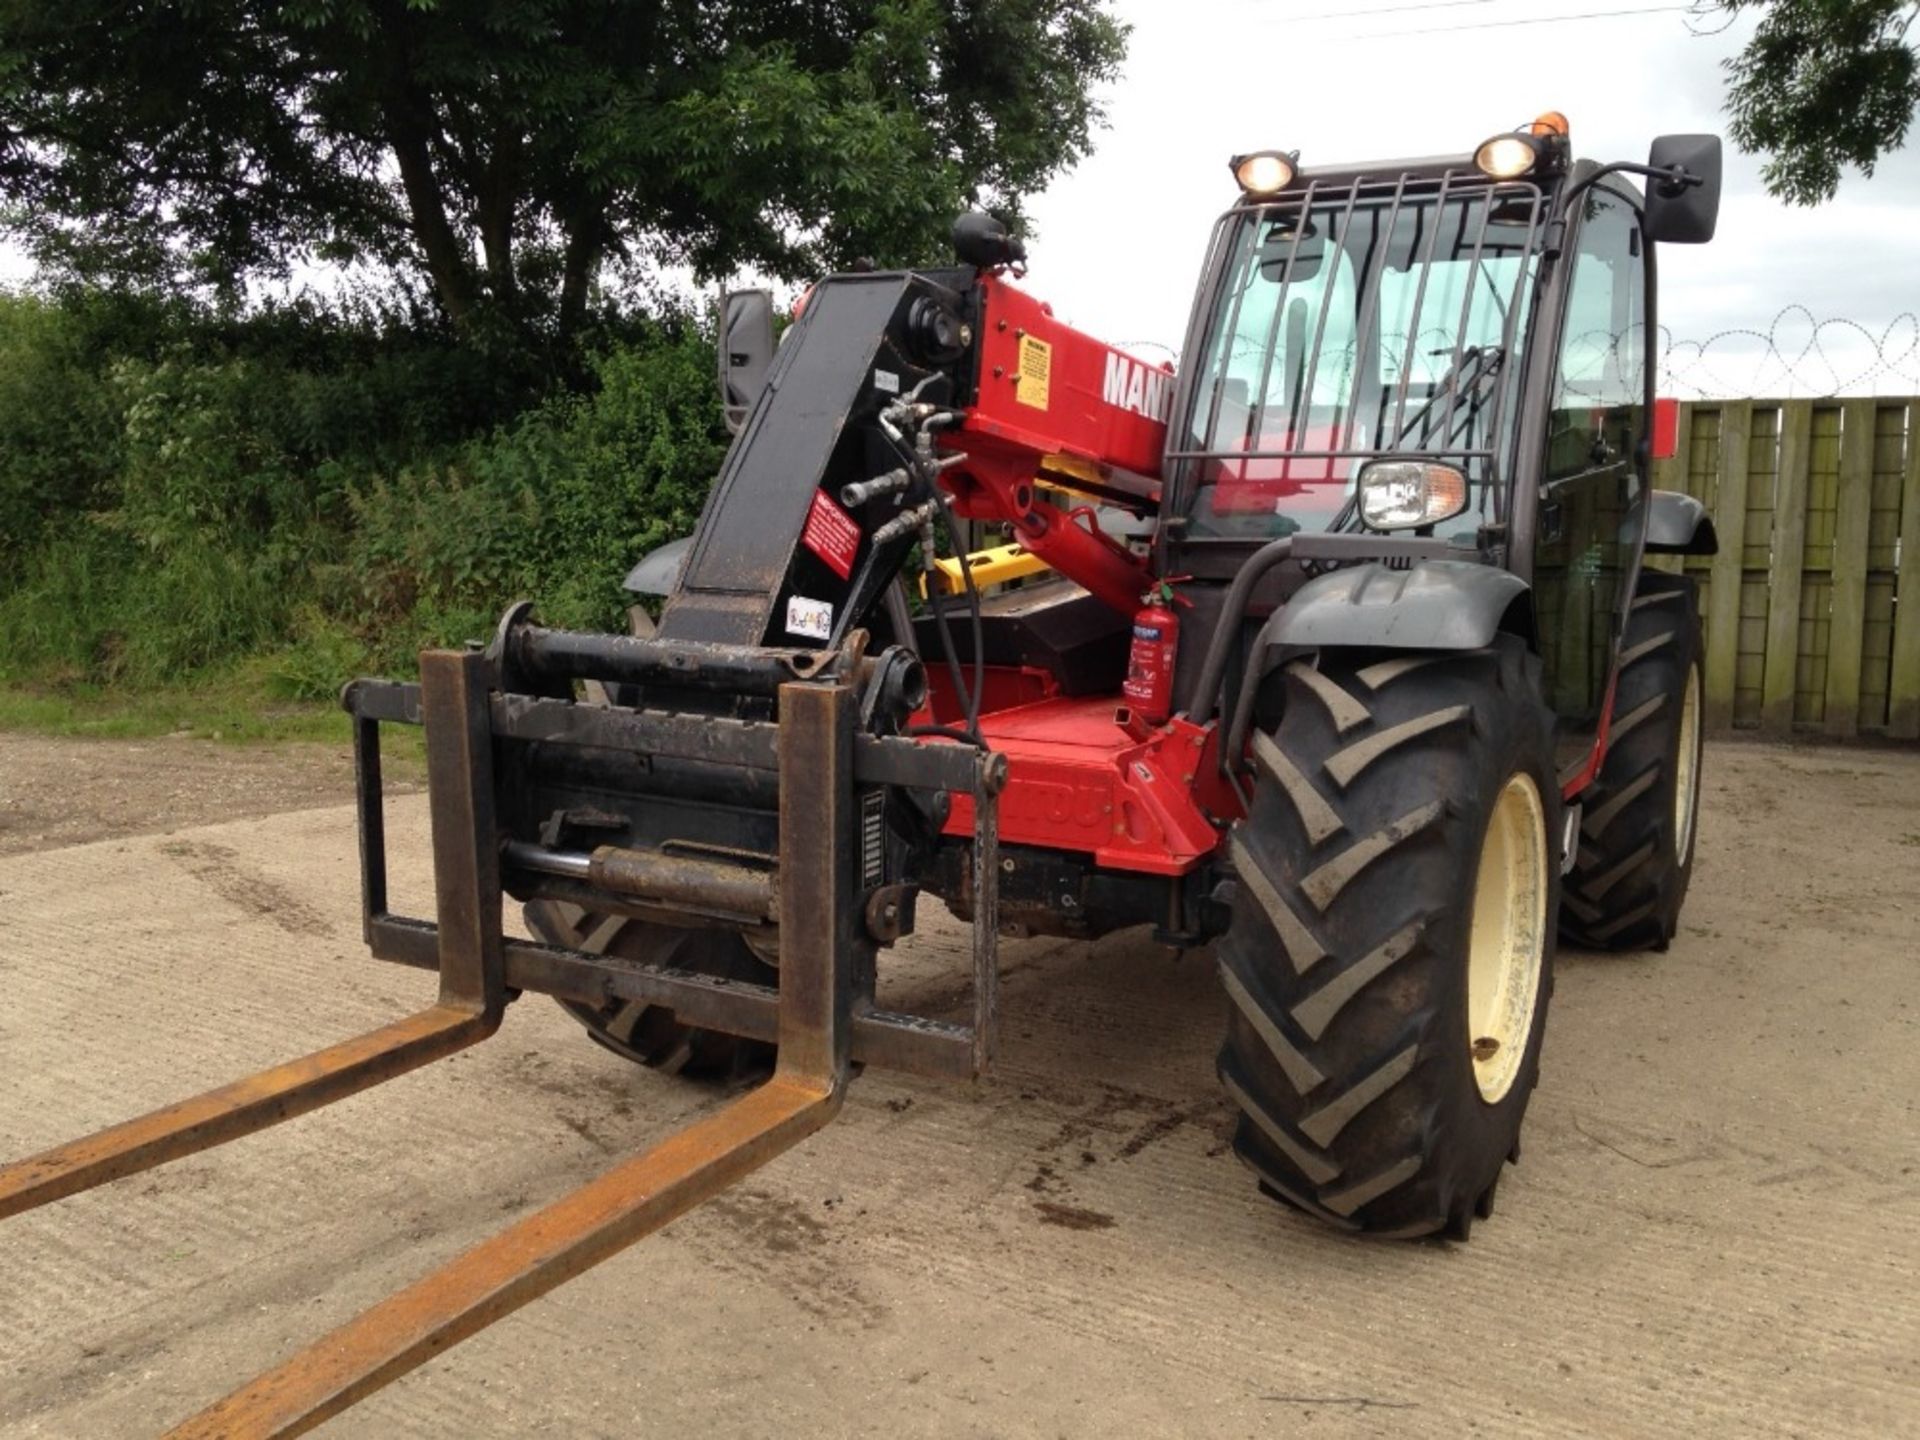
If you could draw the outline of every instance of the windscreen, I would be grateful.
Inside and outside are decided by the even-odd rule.
[[[1383,454],[1446,460],[1467,472],[1474,500],[1466,515],[1439,528],[1442,535],[1467,535],[1498,516],[1498,467],[1520,371],[1515,350],[1523,341],[1541,195],[1531,183],[1493,184],[1451,176],[1444,179],[1307,185],[1300,194],[1230,212],[1215,238],[1225,255],[1203,337],[1200,371],[1173,457],[1190,495],[1188,536],[1264,538],[1347,526],[1352,479],[1363,461]]]

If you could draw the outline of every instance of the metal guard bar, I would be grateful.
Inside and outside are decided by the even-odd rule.
[[[570,701],[506,693],[491,696],[488,711],[495,736],[522,741],[564,740],[574,744],[746,767],[771,773],[777,771],[779,723],[704,715],[577,705]],[[858,781],[970,794],[983,783],[997,793],[1005,778],[1005,758],[966,746],[931,744],[906,738],[857,733],[854,744],[854,774]],[[345,708],[361,722],[421,725],[420,687],[413,683],[365,679],[352,682],[342,695]]]

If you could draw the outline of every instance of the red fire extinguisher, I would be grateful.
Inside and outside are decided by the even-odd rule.
[[[1136,716],[1150,723],[1164,722],[1171,713],[1179,623],[1173,605],[1190,603],[1174,594],[1171,580],[1161,580],[1141,598],[1143,607],[1134,616],[1128,675],[1122,690]]]

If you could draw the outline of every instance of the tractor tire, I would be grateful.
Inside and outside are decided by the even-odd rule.
[[[1285,668],[1285,705],[1276,730],[1254,735],[1251,811],[1232,836],[1231,924],[1218,949],[1230,1020],[1218,1074],[1240,1112],[1233,1147],[1271,1196],[1343,1229],[1394,1239],[1441,1233],[1465,1240],[1475,1217],[1487,1217],[1504,1163],[1517,1157],[1520,1126],[1534,1082],[1549,995],[1559,874],[1551,715],[1542,698],[1538,662],[1519,641],[1502,635],[1489,650],[1464,654],[1322,652]]]
[[[1582,798],[1581,828],[1574,866],[1565,883],[1560,929],[1565,942],[1593,950],[1667,949],[1690,884],[1701,772],[1702,636],[1695,583],[1688,577],[1643,571],[1625,625],[1608,747],[1598,776]]]
[[[681,928],[588,911],[574,905],[536,899],[522,911],[529,930],[543,941],[596,954],[608,954],[736,980],[769,984],[777,972],[758,958],[737,933],[721,929]],[[556,997],[560,1005],[585,1027],[591,1039],[621,1057],[656,1070],[700,1080],[733,1081],[770,1072],[776,1053],[774,1045],[680,1023],[671,1009],[642,1002],[617,1000],[598,1005]]]

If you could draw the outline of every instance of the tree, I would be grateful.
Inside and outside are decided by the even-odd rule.
[[[283,274],[299,259],[370,260],[425,279],[442,312],[466,333],[503,319],[520,333],[572,334],[606,263],[689,268],[704,279],[749,266],[791,280],[868,255],[888,264],[933,257],[955,210],[984,203],[1017,220],[1021,199],[1085,153],[1103,114],[1096,90],[1116,74],[1126,33],[1097,0],[147,0],[0,0],[0,224],[47,266],[97,279],[165,279],[232,292],[249,277]]]
[[[1870,177],[1879,158],[1901,147],[1920,101],[1920,63],[1912,27],[1920,6],[1915,0],[1721,0],[1726,11],[1763,10],[1756,32],[1740,55],[1726,64],[1730,79],[1727,102],[1733,138],[1744,149],[1769,155],[1762,172],[1769,192],[1791,203],[1811,206],[1834,197],[1845,165],[1851,164]]]

